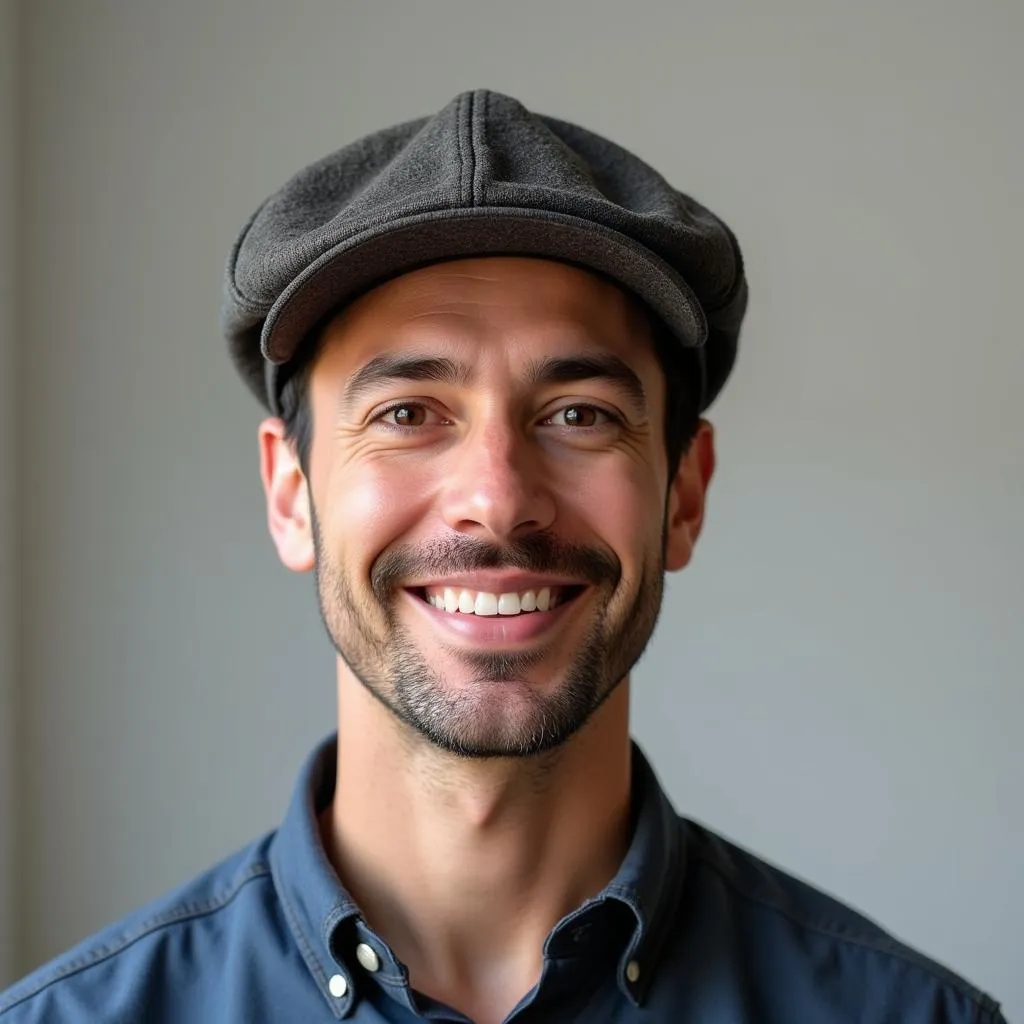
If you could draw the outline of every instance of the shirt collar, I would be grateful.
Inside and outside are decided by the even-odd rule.
[[[344,923],[359,924],[360,911],[341,883],[327,857],[319,832],[318,815],[330,802],[334,791],[337,756],[337,735],[330,736],[314,749],[302,767],[288,811],[273,841],[270,857],[275,884],[291,929],[307,965],[336,1016],[342,1018],[351,1007],[354,988],[352,971],[338,950],[338,937]],[[632,798],[634,826],[631,844],[617,874],[601,892],[558,923],[545,944],[545,956],[554,955],[570,936],[579,934],[581,924],[590,916],[600,922],[600,912],[612,901],[631,910],[633,923],[618,964],[618,983],[629,1000],[639,1006],[653,975],[659,954],[678,907],[684,875],[684,850],[678,818],[645,756],[634,741],[632,745]],[[346,996],[340,999],[331,993],[331,978],[340,973],[346,981]]]
[[[351,1007],[354,994],[352,973],[334,951],[333,936],[340,923],[358,916],[358,908],[340,882],[326,854],[319,830],[318,815],[331,801],[335,786],[337,737],[333,734],[316,747],[302,767],[285,817],[274,838],[270,854],[271,869],[287,920],[306,963],[324,997],[338,1018],[344,1017]],[[345,996],[338,998],[331,992],[331,980],[339,973],[344,979]]]
[[[675,919],[681,896],[685,872],[683,834],[678,817],[647,759],[634,741],[632,745],[632,795],[635,818],[635,826],[631,844],[618,872],[602,893],[610,898],[618,899],[632,910],[636,922],[631,939],[619,962],[619,984],[629,999],[639,1005],[653,977],[661,949]]]

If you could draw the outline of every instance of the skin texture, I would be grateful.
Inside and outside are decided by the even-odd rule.
[[[278,418],[260,424],[260,452],[270,531],[283,564],[296,571],[315,571],[321,614],[338,655],[339,755],[337,791],[321,822],[327,854],[371,925],[409,969],[413,986],[484,1024],[502,1020],[539,977],[543,939],[560,918],[605,886],[619,866],[629,840],[628,673],[650,638],[661,603],[663,576],[688,564],[703,520],[705,494],[714,469],[713,429],[703,421],[673,480],[668,480],[663,429],[665,387],[643,312],[616,286],[583,270],[544,260],[500,257],[439,263],[392,280],[357,300],[330,323],[310,379],[313,432],[306,477]],[[427,606],[420,587],[454,577],[483,591],[518,591],[553,578],[575,584],[574,598],[546,619],[467,621]],[[542,373],[552,360],[608,360],[612,357],[641,385],[630,392],[620,378]],[[423,359],[414,379],[387,377],[353,389],[382,358]]]

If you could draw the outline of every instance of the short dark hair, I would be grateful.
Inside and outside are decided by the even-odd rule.
[[[696,375],[701,372],[696,357],[681,346],[661,320],[650,316],[651,334],[656,356],[665,376],[666,396],[664,430],[669,482],[675,477],[681,460],[696,434],[700,417],[697,399]],[[295,367],[282,387],[280,395],[280,405],[285,437],[293,443],[303,472],[308,476],[308,462],[313,430],[312,413],[309,397],[309,380],[326,330],[320,327],[310,341],[300,348]]]

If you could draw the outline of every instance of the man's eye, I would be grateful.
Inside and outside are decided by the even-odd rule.
[[[553,414],[548,420],[557,426],[564,426],[576,428],[584,428],[598,426],[613,420],[612,416],[603,410],[593,406],[580,404],[566,407]]]
[[[376,418],[386,426],[401,428],[411,428],[425,425],[433,413],[426,406],[416,403],[401,403],[381,412]]]

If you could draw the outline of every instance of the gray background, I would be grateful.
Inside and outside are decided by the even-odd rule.
[[[753,295],[737,372],[713,411],[721,462],[696,563],[672,582],[657,637],[635,677],[635,731],[680,810],[844,899],[1003,1000],[1009,1016],[1024,1019],[1024,801],[1022,608],[1024,604],[1024,422],[1018,305],[1022,284],[1022,7],[1019,3],[595,2],[88,2],[19,3],[20,129],[0,123],[20,154],[18,183],[5,189],[5,215],[19,213],[18,259],[0,264],[19,286],[3,339],[16,374],[17,467],[7,498],[6,550],[20,556],[7,655],[17,659],[17,703],[5,706],[4,728],[17,727],[17,863],[0,894],[19,894],[19,915],[8,922],[9,973],[26,970],[125,911],[190,876],[279,820],[301,759],[334,720],[332,658],[317,615],[311,583],[280,568],[265,530],[254,433],[259,411],[229,367],[217,327],[221,266],[237,227],[262,198],[298,167],[371,129],[436,110],[461,89],[487,86],[616,138],[726,218],[744,245]]]
[[[16,420],[14,401],[16,391],[13,375],[0,371],[0,987],[16,967],[14,943],[17,823],[16,819],[17,751],[14,701],[17,687],[16,640],[16,566],[15,481],[17,450],[13,430]],[[16,181],[17,87],[16,37],[13,0],[0,0],[0,367],[9,368],[16,348],[15,294],[17,185]]]

